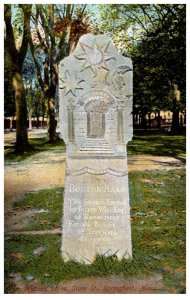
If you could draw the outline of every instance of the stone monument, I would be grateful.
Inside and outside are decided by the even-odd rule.
[[[61,61],[59,71],[59,97],[60,101],[59,110],[60,132],[66,144],[66,175],[64,197],[62,248],[62,256],[65,261],[72,259],[79,262],[91,263],[97,254],[108,256],[115,254],[119,259],[126,258],[132,258],[130,215],[128,184],[128,176],[126,144],[132,139],[132,61],[118,53],[112,41],[105,35],[96,35],[88,34],[81,37],[75,50],[70,56]]]

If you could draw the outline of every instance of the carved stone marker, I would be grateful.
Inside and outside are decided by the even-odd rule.
[[[60,63],[59,76],[60,118],[60,131],[67,147],[67,160],[64,203],[62,247],[62,255],[65,260],[73,259],[80,262],[91,263],[97,254],[106,256],[116,254],[119,259],[132,257],[130,213],[128,186],[128,177],[126,145],[132,138],[132,61],[118,53],[113,43],[107,36],[87,34],[81,37],[74,52]]]

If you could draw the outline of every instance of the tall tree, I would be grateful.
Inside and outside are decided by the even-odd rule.
[[[52,144],[56,138],[56,120],[55,101],[56,91],[58,84],[58,65],[61,59],[68,55],[76,46],[76,44],[81,35],[89,32],[89,24],[85,12],[86,5],[84,5],[80,8],[76,9],[78,6],[69,4],[59,5],[50,4],[48,5],[41,5],[37,4],[35,7],[35,11],[32,17],[35,29],[31,34],[30,41],[30,46],[36,68],[38,80],[44,94],[47,103],[48,111],[48,126],[49,140]],[[40,63],[37,57],[37,51],[40,50],[43,54],[44,58],[43,67],[43,76],[41,70]]]
[[[186,51],[185,42],[186,31],[185,24],[185,5],[178,4],[158,5],[153,4],[149,5],[143,5],[139,4],[127,5],[119,4],[121,5],[105,5],[101,6],[101,12],[102,22],[99,22],[99,30],[106,30],[111,32],[120,50],[127,55],[131,56],[134,63],[134,112],[140,113],[142,120],[145,126],[145,115],[153,111],[165,110],[171,110],[175,113],[175,122],[180,119],[176,117],[179,112],[179,107],[184,108],[185,104],[185,49]],[[177,84],[181,92],[181,101],[177,102],[173,100],[173,84]]]
[[[170,110],[173,112],[173,129],[179,128],[179,110],[185,108],[185,84],[186,80],[185,76],[186,60],[186,55],[185,18],[185,5],[164,5],[163,9],[165,17],[160,22],[157,27],[150,30],[138,45],[138,54],[136,50],[133,56],[134,64],[134,96],[135,104],[142,108],[143,107],[147,113],[151,111]],[[174,94],[174,85],[177,84],[181,93],[181,97],[176,101]]]
[[[11,17],[12,13],[10,4],[5,4],[4,10],[5,30],[5,52],[6,58],[5,60],[9,69],[11,69],[11,83],[13,87],[15,99],[16,107],[16,139],[15,152],[21,153],[29,150],[30,148],[28,141],[27,124],[27,108],[22,73],[22,69],[25,57],[27,52],[28,46],[30,27],[30,23],[31,9],[32,5],[22,5],[20,6],[22,13],[23,18],[23,22],[22,35],[18,37],[20,38],[18,43],[14,33]]]

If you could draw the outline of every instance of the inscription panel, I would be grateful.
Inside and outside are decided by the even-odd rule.
[[[105,253],[109,250],[109,255],[113,254],[118,251],[120,259],[127,254],[129,258],[132,255],[131,250],[131,246],[129,242],[130,238],[130,225],[129,227],[130,210],[126,195],[128,194],[127,181],[125,176],[121,178],[116,177],[112,178],[108,175],[104,176],[104,181],[100,180],[99,176],[86,174],[78,178],[75,184],[68,179],[68,188],[65,197],[67,197],[67,215],[64,222],[66,241],[67,250],[74,256],[72,258],[77,259],[81,254],[84,260],[93,261],[95,254]],[[76,249],[69,249],[70,242],[75,239],[79,242],[76,245]],[[97,185],[97,180],[100,183]],[[67,257],[66,252],[64,257]],[[118,181],[120,184],[118,187]]]

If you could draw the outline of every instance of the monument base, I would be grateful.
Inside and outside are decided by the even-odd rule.
[[[93,159],[67,158],[66,180],[65,184],[64,201],[63,229],[62,242],[62,256],[65,261],[72,260],[83,263],[92,263],[97,254],[106,256],[117,255],[118,259],[127,258],[132,258],[131,232],[130,219],[130,211],[128,185],[127,158],[94,158]]]

